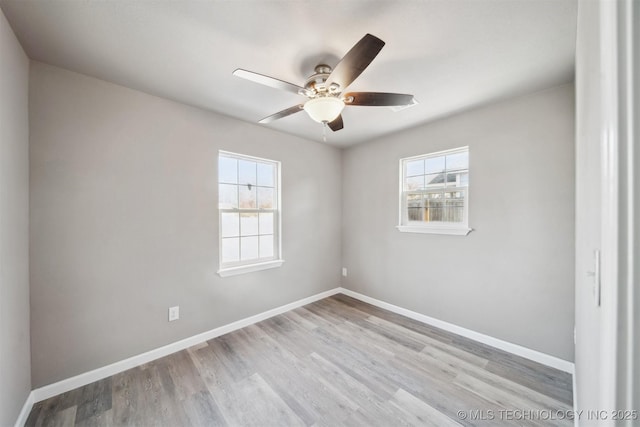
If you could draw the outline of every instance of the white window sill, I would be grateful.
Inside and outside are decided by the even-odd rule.
[[[400,225],[396,227],[400,232],[431,234],[459,235],[467,236],[472,230],[472,229],[465,226],[462,227],[458,226],[429,226],[407,225]]]
[[[217,272],[220,277],[225,277],[243,274],[264,270],[269,269],[280,267],[284,262],[284,260],[275,260],[271,261],[240,266],[221,269]]]

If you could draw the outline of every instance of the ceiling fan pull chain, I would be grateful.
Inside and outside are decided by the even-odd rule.
[[[323,138],[323,142],[326,142],[326,136],[327,122],[325,121],[323,121],[323,135],[322,133]]]

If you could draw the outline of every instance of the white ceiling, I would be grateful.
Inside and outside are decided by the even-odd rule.
[[[328,135],[327,143],[342,147],[355,144],[501,98],[531,92],[573,80],[577,0],[354,0],[310,1],[236,0],[160,1],[0,0],[0,5],[30,58],[250,122],[305,101],[301,96],[263,86],[232,76],[234,68],[243,68],[302,85],[317,63],[325,62],[332,66],[367,32],[385,40],[386,46],[348,90],[412,93],[420,104],[395,113],[386,107],[347,107],[343,113],[345,129]],[[302,112],[263,126],[321,142],[322,127]]]

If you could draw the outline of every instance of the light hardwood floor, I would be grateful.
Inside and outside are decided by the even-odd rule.
[[[336,295],[217,338],[166,357],[38,403],[32,409],[26,426],[209,426],[349,426],[572,425],[573,421],[557,419],[572,408],[571,376],[567,374],[341,295]]]

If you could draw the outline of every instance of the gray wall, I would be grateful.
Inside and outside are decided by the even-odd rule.
[[[334,148],[282,134],[33,61],[30,81],[31,183],[31,318],[33,387],[43,386],[340,285],[339,265],[347,266],[350,274],[341,283],[348,288],[421,313],[568,360],[573,360],[573,216],[574,212],[573,87],[569,85],[480,108],[340,152]],[[286,262],[281,268],[221,279],[217,276],[218,260],[216,158],[219,149],[280,160],[283,168],[283,252]],[[469,144],[471,152],[470,226],[476,230],[466,237],[409,234],[397,232],[398,162],[400,158]],[[167,323],[167,307],[181,305],[181,321]]]
[[[0,10],[0,426],[14,425],[31,389],[30,368],[29,311],[29,238],[28,218],[29,208],[29,158],[28,97],[29,61],[14,35],[3,14]]]
[[[472,110],[346,150],[343,157],[343,265],[348,268],[348,277],[342,279],[343,286],[366,295],[463,327],[571,361],[573,357],[574,173],[574,105],[572,84]],[[475,230],[467,237],[401,233],[395,228],[398,222],[398,159],[466,145],[470,146],[470,226]]]
[[[31,137],[31,213],[32,371],[34,388],[61,380],[340,285],[341,154],[338,149],[283,134],[36,62],[31,65],[30,125]],[[218,278],[217,154],[220,149],[282,161],[283,239],[283,267],[227,278]],[[181,320],[167,323],[167,308],[179,304]]]

